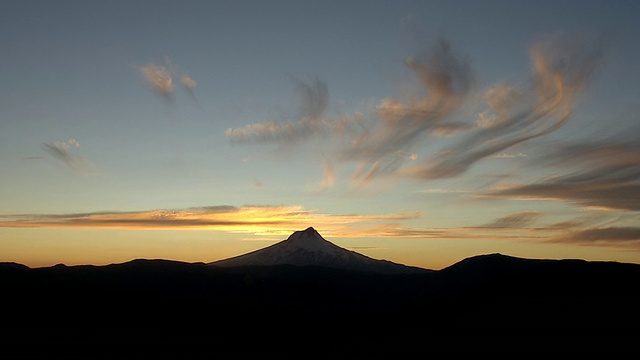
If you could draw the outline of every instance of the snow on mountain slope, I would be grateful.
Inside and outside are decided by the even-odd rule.
[[[282,265],[286,264],[300,266],[321,266],[342,269],[383,273],[417,273],[429,271],[425,269],[403,265],[384,260],[377,260],[347,249],[342,248],[324,239],[312,226],[303,231],[296,231],[285,240],[264,248],[242,255],[209,263],[211,265],[228,267],[237,266],[260,265]]]

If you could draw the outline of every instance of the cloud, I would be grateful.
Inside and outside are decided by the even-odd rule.
[[[415,239],[458,240],[469,239],[476,240],[478,239],[511,241],[516,240],[543,241],[547,238],[527,229],[521,230],[517,233],[500,231],[479,227],[443,228],[430,228],[422,227],[416,228],[406,227],[396,223],[388,223],[386,224],[381,224],[341,229],[335,236],[346,237],[374,238]]]
[[[557,237],[551,240],[551,242],[564,243],[569,243],[587,245],[623,246],[627,247],[640,248],[640,227],[607,227],[605,228],[593,228],[570,232]]]
[[[195,89],[197,85],[196,81],[191,78],[190,76],[186,75],[182,75],[181,77],[180,75],[180,80],[185,90],[186,90],[190,97],[198,107],[200,106],[199,102],[195,94]]]
[[[343,214],[328,214],[306,209],[300,206],[264,206],[248,205],[243,207],[225,206],[211,206],[172,210],[159,210],[128,212],[101,212],[66,214],[28,214],[0,215],[0,228],[54,228],[77,229],[120,229],[143,230],[204,230],[246,234],[257,236],[282,238],[288,236],[294,231],[313,226],[327,236],[333,237],[372,238],[379,237],[429,239],[494,239],[509,240],[514,238],[514,234],[503,234],[494,230],[488,231],[483,228],[409,228],[402,226],[399,222],[421,218],[421,212],[396,213],[375,215]],[[519,239],[540,239],[535,234],[520,234]]]
[[[266,187],[266,185],[258,179],[256,178],[254,178],[253,181],[253,187],[256,189],[262,189]]]
[[[416,160],[416,155],[412,148],[430,133],[440,136],[449,136],[465,129],[466,125],[448,120],[448,116],[462,103],[475,83],[475,78],[468,63],[456,56],[447,41],[442,40],[431,50],[405,60],[406,66],[411,70],[422,85],[427,94],[410,100],[382,99],[374,109],[374,124],[367,124],[367,117],[359,112],[334,118],[324,117],[328,104],[329,96],[326,84],[317,78],[311,83],[296,82],[296,92],[299,96],[300,115],[292,120],[283,119],[275,122],[249,124],[239,128],[227,128],[226,135],[232,144],[262,143],[288,146],[307,142],[312,139],[319,139],[327,148],[325,162],[353,162],[360,164],[350,180],[355,184],[368,184],[381,174],[392,174],[402,167],[406,160]]]
[[[174,82],[170,71],[166,67],[153,64],[149,64],[136,68],[142,76],[144,81],[149,87],[153,91],[162,96],[166,99],[170,99],[172,94],[174,91]]]
[[[507,82],[498,82],[484,89],[478,89],[478,78],[469,61],[445,40],[441,40],[424,52],[405,59],[404,64],[420,87],[400,98],[387,97],[373,102],[366,112],[355,112],[338,117],[327,116],[330,103],[327,84],[317,78],[308,83],[295,82],[299,114],[271,122],[260,122],[226,130],[226,135],[231,144],[254,144],[284,146],[304,145],[315,139],[322,157],[323,179],[312,188],[321,191],[337,188],[336,184],[345,179],[354,188],[370,188],[381,184],[394,185],[405,179],[428,181],[457,178],[465,175],[478,163],[488,159],[517,159],[518,165],[542,170],[526,174],[538,177],[528,183],[505,184],[479,193],[477,197],[566,201],[584,208],[629,211],[640,211],[640,164],[640,150],[634,141],[640,133],[634,129],[622,130],[630,137],[622,142],[619,137],[599,142],[579,140],[551,143],[548,136],[563,128],[574,115],[574,109],[605,63],[607,46],[598,35],[582,33],[559,33],[538,38],[529,48],[531,72],[522,84],[517,86]],[[504,228],[528,227],[536,218],[515,215],[484,225]],[[523,148],[534,141],[541,146],[534,148]],[[339,174],[338,169],[349,172],[346,177]]]
[[[397,221],[414,219],[420,216],[420,212],[373,215],[335,215],[319,213],[296,206],[247,206],[243,207],[221,206],[204,207],[175,210],[159,210],[132,212],[103,212],[68,214],[29,214],[0,216],[0,227],[29,228],[72,228],[122,229],[167,230],[213,230],[261,235],[288,235],[294,231],[311,226],[325,229],[330,232],[343,227],[381,221]]]
[[[296,84],[295,91],[298,96],[298,106],[299,114],[292,119],[280,119],[274,122],[249,124],[239,128],[230,128],[226,129],[226,135],[232,144],[263,143],[289,146],[299,144],[314,138],[331,139],[342,138],[360,128],[363,121],[363,114],[357,113],[331,118],[324,117],[329,101],[327,85],[317,77],[314,82],[309,84],[294,80]]]
[[[477,128],[463,139],[447,147],[436,156],[404,171],[403,175],[427,180],[457,177],[464,173],[480,160],[499,154],[514,146],[551,133],[561,128],[570,119],[576,96],[584,90],[604,62],[604,49],[599,39],[581,34],[576,35],[559,34],[540,39],[530,47],[530,54],[534,71],[531,84],[522,90],[503,84],[496,84],[485,92],[485,101],[490,108],[480,113],[482,118],[476,122]]]
[[[535,212],[522,212],[520,213],[510,214],[502,217],[492,222],[480,227],[487,228],[502,229],[506,228],[510,229],[515,228],[524,228],[528,227],[543,216],[541,213]]]
[[[196,88],[197,84],[192,78],[187,75],[184,75],[180,77],[181,81],[181,82],[186,89],[190,91],[192,91]]]
[[[375,175],[394,173],[404,164],[404,158],[398,154],[413,153],[413,148],[424,141],[428,135],[443,135],[456,133],[465,129],[466,125],[451,120],[451,115],[460,107],[471,91],[476,81],[475,75],[468,62],[455,53],[446,40],[441,40],[434,47],[415,57],[410,57],[405,60],[405,65],[412,71],[423,87],[424,93],[405,100],[385,98],[376,105],[374,113],[376,121],[373,126],[358,134],[341,153],[340,159],[346,161],[362,161],[377,165],[381,170]]]
[[[514,154],[508,153],[503,152],[492,156],[494,158],[506,159],[517,158],[521,158],[528,157],[528,155],[522,152]]]
[[[228,128],[225,134],[230,140],[232,144],[261,143],[272,143],[290,145],[297,144],[322,135],[330,136],[350,131],[352,129],[362,122],[362,115],[357,113],[351,116],[343,116],[336,119],[321,119],[306,117],[293,121],[250,124],[240,128]]]
[[[182,209],[121,212],[98,212],[67,214],[18,214],[0,215],[0,228],[41,228],[96,229],[165,230],[203,230],[245,234],[277,240],[287,237],[294,231],[313,226],[327,236],[338,238],[375,238],[448,239],[452,240],[473,239],[583,244],[597,246],[617,246],[623,248],[638,248],[640,244],[640,228],[633,226],[612,226],[610,221],[603,222],[601,217],[586,219],[578,219],[536,227],[530,226],[543,217],[541,213],[525,212],[506,215],[482,226],[450,228],[406,227],[400,222],[418,219],[423,215],[419,212],[396,213],[373,215],[347,214],[327,214],[297,206],[271,206],[249,205],[243,207],[227,206],[209,206]]]
[[[471,192],[470,190],[454,189],[434,188],[430,189],[427,189],[419,191],[422,193],[433,194],[443,194],[462,193],[467,193]]]
[[[80,148],[80,143],[74,139],[70,139],[67,141],[57,141],[53,143],[46,143],[42,144],[42,149],[49,153],[52,157],[60,162],[77,175],[87,176],[97,174],[97,167],[85,158],[79,155],[72,153],[72,148]]]
[[[192,77],[177,70],[168,57],[165,60],[166,66],[151,64],[137,67],[137,70],[140,74],[145,84],[154,92],[158,94],[168,101],[172,100],[175,89],[175,85],[174,78],[177,78],[194,102],[199,106],[199,103],[195,94],[195,90],[198,84]]]
[[[380,101],[375,107],[369,117],[359,112],[331,119],[324,117],[328,105],[329,95],[326,84],[318,79],[308,84],[296,82],[296,92],[299,96],[300,116],[292,120],[283,119],[275,122],[249,124],[240,128],[228,128],[225,133],[232,143],[256,143],[286,145],[302,143],[314,138],[319,139],[330,149],[324,153],[331,153],[331,161],[358,163],[369,169],[364,178],[354,174],[351,180],[362,184],[370,182],[382,174],[392,174],[402,167],[407,159],[415,159],[414,148],[430,134],[442,137],[452,136],[466,129],[467,125],[454,121],[450,117],[462,104],[476,83],[475,75],[467,61],[455,53],[446,40],[440,40],[434,47],[413,57],[406,58],[404,62],[423,88],[416,96],[403,100],[387,98]]]
[[[440,39],[434,47],[423,53],[415,57],[409,57],[405,59],[405,63],[417,76],[429,93],[429,98],[422,99],[433,105],[443,103],[454,103],[451,105],[457,105],[462,98],[469,92],[472,86],[475,81],[475,77],[468,62],[463,59],[452,50],[449,42],[445,39]]]
[[[329,95],[326,83],[317,78],[316,78],[314,82],[310,84],[295,80],[296,84],[296,90],[300,97],[299,106],[302,118],[312,118],[316,119],[322,116],[327,108],[329,101]]]
[[[611,210],[640,211],[640,147],[635,140],[638,132],[630,131],[622,136],[634,138],[628,141],[621,138],[571,144],[564,144],[545,147],[549,150],[532,160],[534,165],[557,168],[562,170],[561,174],[549,177],[527,184],[504,186],[477,196],[485,197],[538,200],[549,200],[573,202],[583,207]]]
[[[326,191],[332,187],[335,181],[335,172],[331,164],[325,160],[322,165],[323,171],[323,175],[321,180],[319,184],[312,184],[308,187],[308,191],[318,193]]]
[[[332,151],[332,161],[361,163],[357,169],[370,168],[365,178],[369,182],[382,176],[391,175],[428,180],[457,177],[463,174],[479,161],[491,157],[509,157],[507,150],[517,145],[551,133],[561,128],[571,116],[576,97],[585,89],[604,61],[604,48],[598,38],[581,34],[561,34],[540,38],[529,48],[533,73],[529,85],[521,89],[501,83],[495,84],[484,92],[484,108],[476,121],[460,121],[461,112],[471,95],[477,88],[477,77],[469,62],[455,51],[447,40],[441,39],[431,48],[415,56],[406,58],[404,63],[421,85],[421,90],[402,99],[386,98],[379,101],[367,115],[357,114],[336,120],[322,117],[328,105],[328,92],[326,84],[317,79],[311,84],[297,83],[297,91],[300,96],[300,117],[294,120],[251,124],[238,128],[228,128],[226,134],[232,143],[250,143],[294,144],[313,138],[321,139]],[[431,156],[407,164],[405,154],[412,154],[425,145],[445,145]],[[339,137],[342,141],[337,144],[333,140]],[[354,173],[351,180],[361,177]]]

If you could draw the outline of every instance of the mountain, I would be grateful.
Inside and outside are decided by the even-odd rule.
[[[303,231],[296,231],[285,240],[264,248],[242,255],[209,263],[209,265],[226,267],[247,266],[263,266],[284,265],[307,266],[319,266],[347,270],[371,272],[386,274],[400,274],[423,273],[431,271],[426,269],[404,265],[385,260],[374,259],[353,251],[342,248],[324,239],[312,226]]]
[[[292,234],[288,239],[264,249],[227,260],[242,259],[242,264],[191,263],[159,259],[140,259],[102,266],[84,265],[32,268],[16,263],[0,263],[0,308],[5,310],[0,327],[0,354],[5,358],[86,358],[87,351],[113,358],[127,356],[131,358],[262,358],[391,359],[454,358],[627,358],[636,352],[640,331],[640,293],[636,290],[640,279],[640,265],[614,262],[597,262],[574,259],[557,260],[520,258],[501,254],[486,254],[467,258],[441,270],[399,273],[362,270],[370,265],[351,266],[363,258],[329,243],[312,228]],[[326,265],[339,263],[346,269]],[[274,265],[264,265],[268,258]],[[264,261],[260,266],[254,260]]]

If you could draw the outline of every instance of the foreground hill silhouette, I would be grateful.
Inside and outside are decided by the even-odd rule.
[[[343,249],[320,243],[321,247],[304,242],[310,250],[323,253],[316,257],[293,250],[298,259],[324,259],[321,265],[279,263],[268,265],[220,263],[190,263],[157,259],[139,259],[123,263],[100,266],[85,265],[32,268],[17,263],[0,263],[0,288],[4,313],[0,336],[3,346],[14,345],[26,352],[47,349],[69,349],[78,344],[93,344],[107,351],[121,349],[116,344],[135,344],[156,357],[167,355],[176,358],[190,351],[209,349],[211,355],[291,355],[295,349],[305,348],[303,358],[310,354],[335,358],[380,356],[398,358],[443,351],[461,352],[490,350],[520,358],[524,356],[508,352],[515,348],[540,357],[552,350],[576,354],[599,354],[611,359],[627,353],[637,345],[640,298],[637,289],[640,278],[640,265],[614,262],[592,262],[580,260],[539,260],[492,254],[471,257],[438,271],[429,270],[392,273],[343,267],[345,263],[325,258],[328,249],[344,256]],[[289,239],[316,238],[316,232],[308,229]],[[258,252],[243,259],[255,259],[261,254],[273,258],[273,251]]]

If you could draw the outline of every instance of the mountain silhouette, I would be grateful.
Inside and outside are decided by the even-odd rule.
[[[373,272],[387,274],[398,274],[421,273],[431,271],[422,268],[403,265],[386,260],[373,259],[364,255],[338,246],[324,239],[312,226],[302,231],[296,231],[285,240],[264,248],[242,255],[209,263],[209,265],[228,267],[257,265],[261,266],[284,265],[307,266],[318,266],[348,270]]]
[[[200,356],[219,358],[356,358],[417,359],[442,354],[447,357],[490,358],[592,357],[614,359],[634,353],[640,333],[640,295],[636,289],[640,279],[640,264],[588,261],[577,259],[527,259],[496,253],[469,257],[440,270],[393,272],[405,266],[361,256],[326,241],[311,227],[271,246],[223,261],[189,263],[162,259],[139,259],[107,265],[59,265],[35,268],[16,263],[0,263],[0,307],[4,310],[0,332],[0,351],[12,358],[44,358],[59,352],[63,356],[77,347],[79,357],[87,355],[86,346],[93,346],[92,351],[115,358],[128,354],[133,358],[182,358]]]

